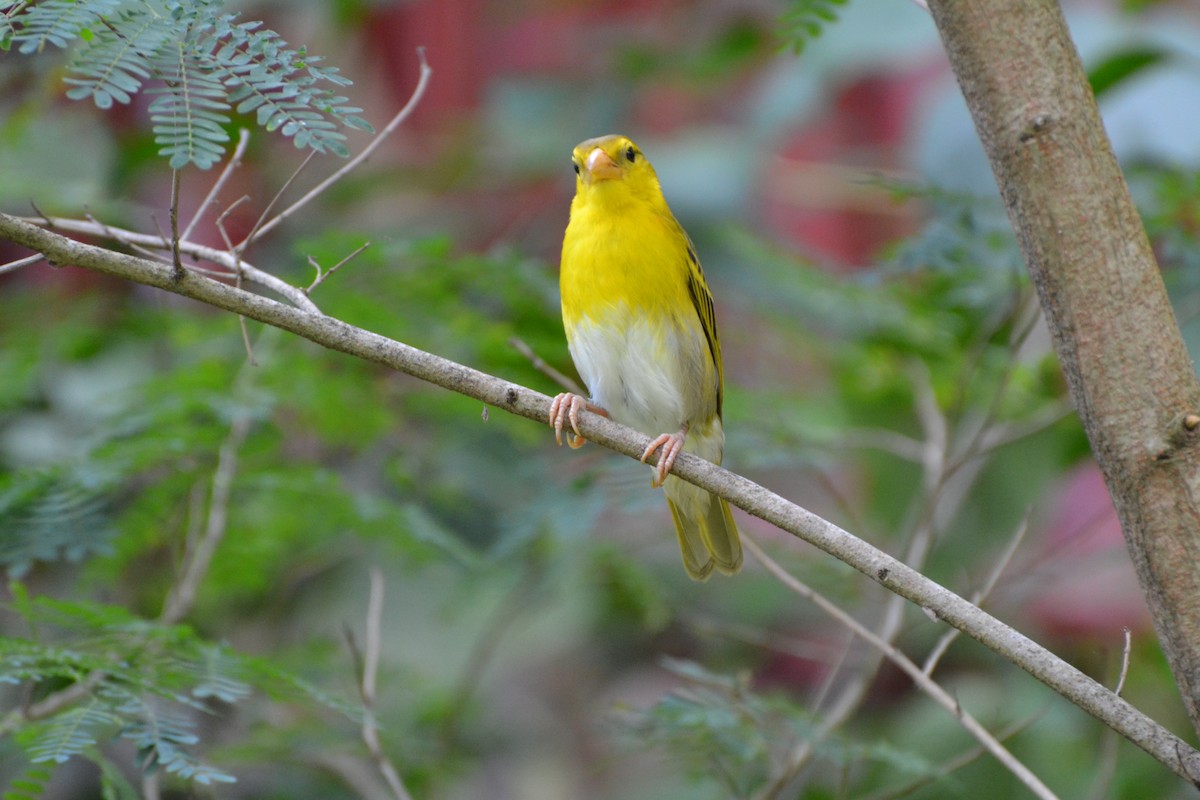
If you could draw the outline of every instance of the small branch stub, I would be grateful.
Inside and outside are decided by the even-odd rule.
[[[1195,444],[1200,433],[1200,414],[1193,411],[1179,413],[1173,417],[1167,427],[1164,444],[1158,450],[1155,456],[1156,461],[1167,461],[1178,457],[1180,450]]]
[[[1043,135],[1051,127],[1052,121],[1051,116],[1044,114],[1035,114],[1022,129],[1018,137],[1021,144],[1026,144]]]

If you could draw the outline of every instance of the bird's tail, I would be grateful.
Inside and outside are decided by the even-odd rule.
[[[706,581],[714,568],[725,574],[735,574],[743,564],[743,554],[738,531],[727,502],[723,499],[690,485],[684,484],[686,497],[671,497],[675,492],[668,491],[668,501],[678,538],[685,570],[693,580]]]

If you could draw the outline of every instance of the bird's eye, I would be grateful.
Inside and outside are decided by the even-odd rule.
[[[626,149],[626,156],[627,160],[631,163],[635,162],[637,154],[634,148],[631,146]]]
[[[580,166],[577,162],[573,162],[573,166],[575,174],[578,175],[580,172]]]

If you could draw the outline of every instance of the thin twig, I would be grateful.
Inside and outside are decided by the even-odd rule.
[[[378,668],[381,655],[381,633],[384,593],[384,579],[382,571],[378,566],[372,566],[369,571],[369,586],[368,605],[365,623],[365,652],[360,656],[355,645],[352,632],[347,631],[347,639],[353,655],[361,670],[359,688],[363,706],[362,738],[379,772],[384,779],[396,800],[412,800],[394,765],[384,752],[381,745],[375,711]]]
[[[383,143],[392,132],[409,117],[424,95],[432,72],[425,59],[424,48],[418,48],[417,53],[420,64],[420,75],[416,86],[407,103],[361,152],[303,196],[272,218],[261,225],[238,246],[243,249],[260,238],[317,197],[332,185],[369,158],[372,153]]]
[[[923,443],[913,438],[892,430],[871,428],[847,430],[838,437],[838,443],[843,446],[884,451],[911,462],[919,463],[924,455]]]
[[[283,183],[263,210],[247,235],[234,249],[239,255],[263,233],[266,233],[262,229],[270,213],[286,191],[318,154],[313,149]]]
[[[1027,511],[1000,557],[993,567],[982,587],[971,596],[971,602],[982,607],[983,602],[990,594],[1017,551],[1027,532],[1030,512]],[[951,627],[939,640],[926,658],[921,670],[927,675],[931,675],[937,664],[950,645],[962,632]]]
[[[181,252],[225,267],[233,275],[240,269],[247,280],[265,287],[285,298],[298,308],[309,312],[320,313],[319,308],[299,289],[272,275],[257,268],[228,252],[195,243],[181,241],[179,247]],[[28,222],[63,231],[105,237],[126,245],[143,245],[166,250],[170,250],[170,241],[161,234],[145,234],[111,226],[103,223],[69,219],[40,217],[36,218],[23,218]]]
[[[22,268],[36,263],[45,259],[39,252],[34,254],[2,265],[0,265],[0,274],[4,274],[8,272],[12,272]]]
[[[1121,696],[1128,672],[1130,663],[1131,653],[1131,630],[1126,626],[1123,630],[1124,634],[1124,643],[1122,660],[1122,664],[1117,684],[1114,692],[1117,696]]]
[[[124,243],[132,250],[158,262],[173,266],[173,262],[170,256],[170,246],[166,239],[158,239],[159,249],[167,248],[168,252],[166,256],[151,248],[132,242],[122,240],[117,231],[88,212],[84,214],[84,218],[89,222],[97,226],[102,230],[105,237]]]
[[[232,204],[219,215],[215,223],[218,230],[229,251],[235,257],[236,288],[241,289],[245,273],[241,259],[241,253],[232,246],[230,238],[224,224],[225,219],[244,198]],[[257,366],[249,336],[245,315],[238,315],[239,326],[249,365]]]
[[[966,444],[960,447],[957,455],[951,459],[946,471],[949,476],[971,461],[982,456],[1004,443],[1007,435],[996,436],[996,421],[1000,413],[1003,401],[1019,362],[1017,356],[1041,318],[1040,307],[1032,293],[1028,294],[1029,299],[1025,305],[1027,318],[1023,322],[1018,318],[1022,311],[1018,292],[1017,308],[1010,313],[1015,328],[1006,345],[1010,354],[987,407],[983,413],[977,415],[978,422],[972,435],[966,437]],[[983,361],[983,348],[975,357],[976,366]],[[1041,426],[1034,426],[1033,431],[1039,430]],[[1009,441],[1022,437],[1017,435]]]
[[[240,165],[250,138],[250,133],[248,129],[242,128],[239,132],[238,142],[233,153],[207,195],[181,234],[180,239],[185,241],[189,239],[199,221],[216,200],[217,196],[236,168]]]
[[[317,275],[311,284],[303,290],[306,295],[312,295],[310,293],[341,267],[359,255],[371,246],[371,242],[367,241],[329,269],[324,271],[312,256],[307,257],[309,262],[316,270]]]
[[[171,203],[169,210],[169,219],[171,234],[170,247],[176,279],[182,278],[184,269],[180,253],[179,209],[181,180],[181,171],[177,169],[172,169]]]
[[[186,560],[180,580],[172,587],[159,620],[164,624],[173,624],[184,618],[194,606],[200,583],[208,571],[216,551],[226,532],[230,497],[236,472],[238,452],[250,430],[252,418],[249,412],[241,411],[236,414],[229,434],[219,450],[217,465],[213,478],[206,526],[199,542]]]
[[[920,668],[892,644],[884,640],[834,603],[786,571],[765,553],[756,542],[743,534],[743,545],[768,571],[787,588],[810,601],[878,650],[911,678],[918,688],[957,719],[960,725],[1034,794],[1044,800],[1056,798],[1055,794],[1020,761],[1016,758],[948,693],[937,683],[924,674]],[[776,795],[777,790],[762,796],[771,797]]]
[[[1061,401],[1050,405],[1036,413],[1028,419],[993,426],[986,430],[980,440],[977,448],[971,457],[976,458],[986,455],[997,449],[1039,432],[1074,414],[1076,409],[1069,402]]]
[[[916,511],[910,540],[904,555],[904,563],[915,569],[921,569],[932,546],[947,478],[946,468],[951,440],[949,422],[939,406],[929,370],[923,362],[915,360],[908,366],[914,388],[916,413],[924,436],[923,441],[909,440],[919,451],[911,453],[911,460],[922,466],[922,490],[913,506]],[[800,740],[789,754],[782,770],[771,785],[782,788],[792,781],[804,768],[816,753],[815,744],[848,721],[865,700],[883,662],[883,654],[875,648],[857,666],[857,673],[842,687],[829,708],[823,713],[813,736]],[[893,643],[901,628],[905,606],[902,598],[893,593],[885,603],[881,619],[874,632],[883,642]],[[831,687],[837,676],[835,671],[826,680]]]
[[[587,397],[587,391],[575,381],[546,362],[525,342],[518,337],[514,336],[508,340],[509,345],[515,349],[529,360],[534,368],[547,376],[561,388],[571,393]]]
[[[445,713],[441,725],[442,742],[449,748],[458,735],[458,726],[479,683],[485,668],[491,661],[499,646],[510,629],[521,617],[521,612],[530,596],[541,587],[538,578],[541,562],[535,558],[527,561],[525,571],[485,621],[478,636],[472,644],[466,657],[465,666],[453,692],[449,707]]]
[[[1087,796],[1090,800],[1101,800],[1109,795],[1109,789],[1117,767],[1118,743],[1116,732],[1109,727],[1102,734],[1098,755],[1095,760],[1096,765],[1095,776],[1091,790]],[[1127,677],[1131,653],[1131,630],[1126,626],[1123,630],[1124,640],[1121,668],[1114,693],[1120,697]]]

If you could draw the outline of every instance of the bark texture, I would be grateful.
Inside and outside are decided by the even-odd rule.
[[[1042,305],[1073,399],[1116,507],[1130,554],[1193,726],[1200,732],[1200,481],[1197,446],[1200,429],[1200,385],[1180,333],[1152,251],[1105,132],[1087,79],[1056,0],[930,0],[929,6],[986,151]]]

